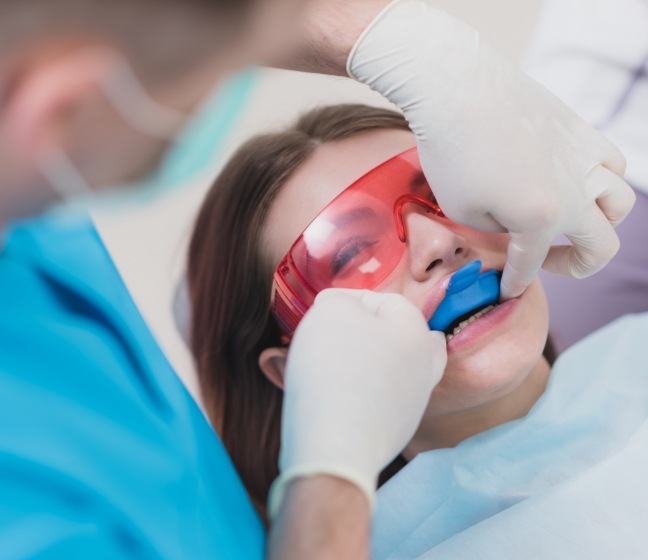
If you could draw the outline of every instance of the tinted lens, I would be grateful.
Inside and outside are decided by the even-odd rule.
[[[403,253],[403,246],[395,233],[391,209],[383,202],[358,191],[346,199],[343,204],[331,206],[308,228],[293,249],[292,254],[295,263],[306,282],[317,292],[329,287],[370,288],[383,279],[394,267]]]
[[[402,154],[373,170],[340,194],[309,226],[291,249],[291,256],[301,275],[314,291],[318,292],[329,287],[362,288],[373,288],[395,268],[403,254],[405,246],[398,238],[394,221],[393,210],[395,200],[401,195],[412,191],[421,173],[415,150],[412,158]]]
[[[276,271],[274,312],[285,332],[292,332],[301,317],[312,303],[317,293],[330,287],[376,289],[396,267],[405,252],[406,243],[399,238],[396,202],[406,195],[422,200],[428,206],[436,207],[429,187],[421,170],[416,149],[412,148],[375,168],[347,188],[324,209],[297,240]]]

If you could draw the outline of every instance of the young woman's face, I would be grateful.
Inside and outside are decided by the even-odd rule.
[[[536,279],[521,297],[501,305],[471,323],[448,342],[448,362],[443,378],[433,393],[427,413],[434,415],[464,410],[488,403],[506,395],[518,387],[540,360],[548,332],[548,316],[546,300],[540,282]],[[274,202],[265,225],[266,252],[275,268],[296,239],[316,216],[340,193],[354,181],[379,164],[415,145],[414,135],[406,131],[378,130],[334,143],[323,144],[291,177]],[[484,268],[502,270],[506,261],[507,234],[481,232],[428,213],[411,203],[402,214],[407,230],[407,250],[397,267],[379,287],[379,291],[401,293],[418,307],[427,319],[431,317],[445,294],[448,279],[457,270],[471,261],[481,260]]]

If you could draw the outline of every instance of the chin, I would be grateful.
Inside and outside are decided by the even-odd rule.
[[[515,309],[503,324],[495,329],[481,340],[476,340],[457,351],[449,351],[448,361],[444,375],[433,392],[430,402],[430,410],[440,413],[458,410],[484,404],[502,397],[516,389],[540,362],[548,333],[548,313],[546,299],[540,283],[537,279],[519,299]]]

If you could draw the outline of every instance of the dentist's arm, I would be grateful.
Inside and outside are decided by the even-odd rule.
[[[616,254],[619,242],[613,227],[622,221],[633,206],[635,194],[622,179],[626,161],[614,145],[540,85],[522,73],[479,37],[473,28],[433,7],[433,2],[424,0],[396,0],[387,6],[383,0],[313,0],[311,5],[302,46],[286,65],[301,70],[342,75],[342,61],[347,61],[348,74],[385,96],[402,110],[416,136],[423,169],[444,212],[455,221],[483,230],[511,232],[511,239],[502,281],[502,295],[506,298],[520,295],[542,266],[556,273],[581,278],[600,270]],[[552,247],[552,243],[558,235],[566,235],[572,245]]]
[[[289,350],[284,382],[284,399],[281,448],[279,464],[281,474],[272,486],[268,509],[273,523],[269,546],[269,559],[330,558],[368,558],[370,516],[379,474],[402,450],[414,435],[426,408],[432,390],[442,376],[446,361],[445,338],[442,333],[431,332],[420,310],[400,295],[350,290],[328,290],[321,293],[297,329]]]
[[[326,559],[345,560],[369,559],[371,515],[369,503],[363,491],[352,483],[337,477],[325,475],[317,475],[311,477],[297,478],[288,484],[283,503],[272,528],[268,545],[268,560],[322,560]]]

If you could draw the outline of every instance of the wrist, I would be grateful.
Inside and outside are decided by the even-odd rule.
[[[306,9],[303,17],[300,38],[291,50],[292,55],[279,66],[287,69],[341,76],[347,76],[346,67],[348,58],[352,48],[362,33],[389,2],[389,0],[366,0],[351,2],[347,0],[312,0]]]
[[[272,529],[269,546],[270,558],[280,558],[284,560],[307,557],[312,559],[323,558],[349,559],[368,558],[371,513],[369,503],[364,492],[351,482],[325,473],[311,476],[294,478],[287,483],[284,500]]]
[[[272,484],[269,495],[268,504],[268,515],[271,520],[276,518],[280,513],[287,498],[287,493],[292,484],[298,481],[332,480],[342,482],[346,485],[351,485],[364,497],[370,511],[374,509],[375,497],[375,491],[377,483],[377,476],[368,476],[352,469],[320,464],[305,464],[283,470],[279,477]]]

